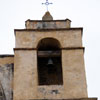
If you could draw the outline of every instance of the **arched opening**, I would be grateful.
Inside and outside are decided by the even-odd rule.
[[[58,40],[51,38],[47,38],[43,39],[39,42],[38,47],[38,53],[37,57],[38,65],[38,79],[39,85],[62,85],[63,83],[62,69],[61,56],[60,44]]]

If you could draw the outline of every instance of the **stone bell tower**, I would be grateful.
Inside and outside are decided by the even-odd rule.
[[[34,100],[39,99],[37,100],[46,99],[52,100],[53,99],[57,100],[58,99],[77,99],[88,98],[86,80],[85,74],[84,59],[84,48],[82,45],[82,34],[83,28],[71,28],[71,22],[69,19],[63,20],[53,20],[53,18],[49,12],[46,12],[42,19],[43,20],[27,20],[25,24],[26,25],[26,29],[15,29],[15,32],[16,46],[14,50],[15,51],[14,62],[14,81],[13,88],[14,86],[13,95],[13,99],[16,100]]]

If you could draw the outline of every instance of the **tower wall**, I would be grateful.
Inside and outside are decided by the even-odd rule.
[[[82,28],[71,28],[69,29],[63,29],[65,30],[61,29],[55,30],[51,29],[47,29],[46,31],[46,29],[42,30],[24,30],[26,29],[22,30],[15,30],[16,38],[16,48],[32,48],[37,49],[37,46],[40,40],[44,38],[53,38],[57,39],[60,43],[61,44],[61,48],[74,47],[82,47]]]
[[[87,94],[87,88],[85,75],[84,62],[84,55],[83,57],[84,53],[84,50],[82,49],[72,49],[68,50],[62,50],[62,57],[63,73],[63,78],[64,82],[65,96],[63,97],[68,98],[84,98],[88,97]]]
[[[48,29],[42,30],[25,30],[27,29],[21,30],[15,30],[16,38],[16,42],[14,66],[15,67],[14,72],[14,100],[20,100],[39,99],[58,99],[85,98],[87,97],[87,88],[85,76],[84,62],[83,51],[84,50],[82,46],[82,28],[71,28],[69,29]],[[38,84],[38,76],[37,63],[38,65],[37,58],[37,46],[40,40],[44,38],[54,38],[58,40],[59,41],[61,45],[62,55],[62,60],[63,78],[63,85],[45,85],[43,86]]]
[[[14,100],[24,100],[35,99],[36,97],[37,91],[36,93],[37,87],[37,81],[38,83],[37,78],[38,80],[37,75],[37,62],[36,51],[30,50],[15,50],[15,55],[14,64],[15,62],[14,69]]]
[[[68,19],[64,20],[51,20],[53,21],[47,20],[42,21],[44,20],[27,20],[26,23],[26,29],[49,29],[47,28],[52,29],[66,28],[70,28],[71,24],[71,21]]]

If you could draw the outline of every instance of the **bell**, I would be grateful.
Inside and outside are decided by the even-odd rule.
[[[53,62],[51,58],[48,60],[47,66],[48,65],[53,65]]]

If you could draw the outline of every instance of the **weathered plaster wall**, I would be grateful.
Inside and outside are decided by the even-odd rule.
[[[20,49],[15,49],[15,59],[14,63],[15,65],[14,84],[14,100],[29,99],[60,99],[82,98],[86,98],[87,96],[87,89],[85,75],[84,65],[83,48],[79,49],[77,47],[82,47],[82,30],[81,28],[79,29],[75,29],[57,30],[41,30],[43,31],[36,30],[38,31],[30,30],[16,31],[16,48],[20,48]],[[77,49],[68,49],[62,50],[62,61],[63,77],[63,81],[64,81],[63,85],[59,85],[41,86],[38,85],[38,79],[37,74],[38,76],[37,65],[37,51],[28,48],[36,48],[40,40],[44,38],[49,38],[47,37],[57,39],[60,43],[62,48],[74,48],[76,47]],[[27,48],[27,49],[20,50],[22,48]],[[23,69],[23,73],[22,71]],[[31,86],[30,84],[31,82]],[[26,87],[26,91],[25,89]]]
[[[64,85],[65,93],[64,97],[67,98],[65,97],[70,98],[84,98],[88,97],[87,92],[86,78],[85,75],[84,60],[84,53],[82,49],[77,49],[75,50],[62,50],[62,59],[63,71],[63,75]]]
[[[37,56],[36,58],[37,53],[36,50],[15,50],[15,63],[14,84],[14,100],[34,99],[65,99],[80,98],[84,98],[88,97],[87,94],[87,88],[85,75],[84,64],[83,49],[79,49],[75,50],[62,50],[62,61],[63,77],[63,81],[64,81],[63,85],[48,85],[44,86],[38,85],[38,79],[37,74],[38,76],[37,65]]]
[[[64,90],[64,86],[62,85],[48,85],[50,86],[47,85],[45,86],[38,86],[37,91],[38,89],[37,98],[40,99],[64,99],[64,94],[65,96]]]
[[[13,75],[14,61],[14,57],[1,57],[0,55],[0,80],[2,87],[6,100],[12,100],[13,88]]]
[[[36,21],[32,20],[34,21],[30,20],[27,20],[26,23],[26,29],[49,29],[47,28],[52,29],[66,28],[70,28],[71,21],[67,19],[66,20],[62,20],[50,21],[37,21],[39,20]]]
[[[44,38],[50,37],[51,38],[55,38],[60,41],[62,48],[71,47],[81,47],[82,45],[82,32],[81,34],[82,30],[81,29],[77,29],[75,30],[59,30],[55,31],[53,30],[47,31],[49,30],[45,31],[46,30],[42,31],[16,31],[16,48],[37,48],[37,46],[40,40]]]
[[[27,100],[32,99],[34,98],[35,100],[37,93],[37,79],[38,81],[37,74],[37,56],[36,51],[26,51],[28,50],[24,51],[22,50],[16,51],[15,49],[15,53],[14,66],[14,100]]]

